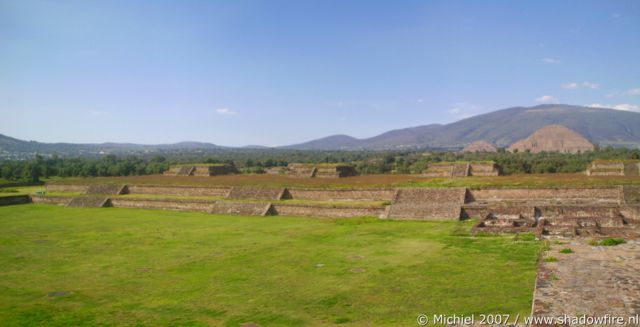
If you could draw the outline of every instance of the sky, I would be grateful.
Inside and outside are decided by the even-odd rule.
[[[0,134],[27,140],[82,143],[127,142],[150,144],[198,141],[230,146],[255,145],[277,146],[298,143],[335,134],[347,134],[359,138],[370,137],[392,129],[454,121],[508,107],[560,103],[640,111],[640,1],[603,0],[543,1],[407,1],[275,0],[181,1],[61,1],[0,0]]]

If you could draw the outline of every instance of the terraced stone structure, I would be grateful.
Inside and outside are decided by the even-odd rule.
[[[587,168],[586,173],[589,176],[636,176],[640,175],[640,160],[622,160],[618,161],[610,160],[596,160]]]
[[[478,176],[497,176],[502,175],[502,167],[494,162],[441,162],[437,163],[428,164],[427,170],[422,175],[426,177],[455,177]]]
[[[456,220],[474,218],[481,220],[473,230],[478,233],[535,232],[539,237],[556,236],[564,237],[617,235],[627,237],[640,237],[640,186],[625,186],[590,188],[559,188],[517,189],[495,188],[471,189],[461,188],[335,189],[241,187],[197,187],[162,185],[96,185],[88,186],[68,185],[64,186],[51,184],[46,189],[59,191],[62,195],[32,196],[32,202],[63,205],[93,207],[105,206],[197,211],[224,214],[269,215],[297,215],[340,218],[364,216],[374,216],[386,219],[437,220]]]
[[[304,177],[311,178],[315,177],[320,178],[337,178],[353,176],[358,174],[353,166],[346,164],[314,164],[290,163],[285,171],[287,174],[298,177]]]
[[[463,153],[470,152],[468,153],[478,152],[493,153],[497,152],[497,150],[496,146],[488,142],[483,140],[479,140],[471,143],[466,146],[462,151]]]
[[[233,174],[238,172],[235,166],[227,164],[195,164],[193,165],[181,165],[173,166],[168,170],[163,173],[163,175],[168,176],[213,176],[222,175]]]

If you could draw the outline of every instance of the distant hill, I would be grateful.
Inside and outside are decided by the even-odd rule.
[[[149,153],[166,151],[187,150],[207,150],[222,149],[226,148],[211,143],[195,142],[182,142],[171,144],[145,145],[128,143],[75,144],[73,143],[45,143],[21,140],[0,134],[0,159],[27,159],[33,157],[34,154],[57,154],[63,156],[97,156],[107,154],[130,154]]]
[[[325,149],[329,150],[342,149],[379,149],[436,148],[461,149],[472,142],[482,140],[492,143],[499,147],[506,147],[519,140],[526,138],[537,130],[547,125],[556,124],[565,126],[577,132],[595,144],[604,145],[638,147],[640,143],[640,113],[616,110],[567,105],[541,105],[533,107],[514,107],[476,116],[445,125],[437,124],[394,130],[370,138],[358,139],[345,135],[334,136],[286,147],[293,149]]]
[[[507,147],[519,140],[525,139],[543,126],[555,124],[565,126],[577,132],[594,144],[633,147],[640,147],[640,113],[608,109],[604,109],[565,105],[541,105],[533,107],[518,107],[501,110],[465,119],[446,125],[435,124],[394,130],[369,138],[360,139],[345,135],[335,135],[303,143],[277,148],[281,149],[320,150],[340,150],[425,149],[460,150],[473,142],[483,140],[499,147]],[[202,153],[234,148],[224,147],[209,143],[197,142],[183,142],[172,144],[144,145],[128,143],[77,144],[69,143],[46,143],[20,140],[0,134],[0,159],[25,159],[32,158],[34,154],[57,154],[63,156],[98,156],[106,154],[154,154],[168,151],[179,152]],[[242,148],[246,150],[266,150],[273,149],[255,145]]]

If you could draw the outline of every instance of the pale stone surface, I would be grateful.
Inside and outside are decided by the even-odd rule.
[[[551,316],[556,317],[561,315],[578,316],[585,314],[592,316],[603,316],[607,314],[626,317],[640,314],[640,240],[628,240],[626,244],[615,246],[590,246],[587,239],[573,239],[565,241],[561,244],[552,241],[550,250],[545,253],[545,257],[557,257],[557,262],[542,262],[538,274],[534,299],[533,314],[539,316]],[[565,248],[571,248],[575,253],[565,254],[558,252]]]

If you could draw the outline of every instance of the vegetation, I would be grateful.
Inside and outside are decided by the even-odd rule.
[[[614,246],[622,244],[625,244],[626,242],[627,241],[622,238],[607,238],[599,241],[595,240],[594,240],[590,242],[590,245],[597,246]]]
[[[348,326],[385,325],[393,326],[415,324],[416,313],[470,314],[480,312],[495,312],[524,315],[529,313],[540,242],[518,240],[506,236],[470,237],[471,222],[443,222],[387,221],[370,218],[339,220],[313,218],[216,216],[198,213],[112,208],[89,209],[38,205],[0,207],[0,247],[0,320],[5,325],[126,325],[155,326],[178,325],[239,325],[250,321],[264,326],[281,325],[303,326],[342,323]]]
[[[552,153],[509,153],[502,149],[496,153],[468,153],[405,151],[305,151],[283,150],[220,150],[213,155],[192,154],[186,155],[174,154],[170,157],[158,156],[132,156],[118,157],[114,155],[106,155],[98,159],[49,157],[37,156],[32,161],[10,161],[0,162],[0,179],[11,181],[37,181],[42,178],[59,177],[99,177],[159,174],[168,169],[171,165],[203,163],[208,164],[231,164],[246,173],[264,173],[266,168],[285,166],[290,163],[312,163],[316,165],[338,165],[351,164],[362,175],[391,173],[398,174],[411,174],[422,173],[429,164],[437,164],[443,162],[469,161],[476,162],[495,162],[502,166],[505,174],[575,173],[584,171],[593,160],[633,160],[640,159],[640,150],[605,148],[597,151],[580,154]]]
[[[546,257],[542,260],[545,262],[556,262],[559,260],[555,257],[551,256],[547,257]]]
[[[571,248],[564,248],[558,252],[565,254],[570,254],[574,252]]]

